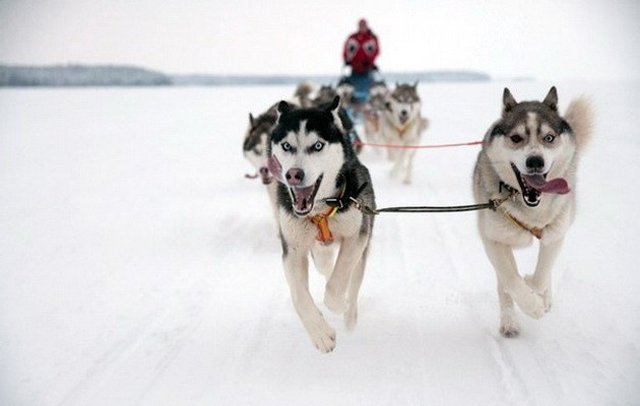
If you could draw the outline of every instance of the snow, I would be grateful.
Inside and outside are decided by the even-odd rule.
[[[266,194],[261,184],[243,178],[251,169],[240,152],[249,112],[258,113],[294,92],[292,87],[229,87],[137,89],[0,89],[0,382],[0,405],[23,405],[330,404],[447,405],[456,404],[591,405],[640,403],[640,281],[638,246],[639,219],[634,210],[640,166],[640,135],[634,121],[640,101],[640,82],[557,82],[562,109],[572,96],[590,95],[597,109],[597,126],[593,143],[581,163],[578,188],[578,214],[554,271],[555,300],[553,310],[538,322],[521,315],[523,333],[514,340],[499,336],[495,275],[483,251],[473,214],[385,214],[376,219],[371,254],[361,294],[359,323],[354,332],[347,332],[340,318],[320,307],[339,335],[335,352],[323,356],[313,347],[293,309],[282,269],[280,248]],[[478,146],[418,151],[413,186],[398,185],[389,176],[390,166],[375,150],[365,150],[360,159],[370,168],[379,206],[426,204],[466,204],[471,202],[471,174]],[[499,111],[503,85],[508,85],[518,100],[543,98],[551,84],[532,82],[422,85],[423,113],[432,121],[424,143],[464,142],[480,139]],[[521,271],[533,271],[536,246],[517,252]],[[311,292],[320,304],[324,279],[312,271]]]

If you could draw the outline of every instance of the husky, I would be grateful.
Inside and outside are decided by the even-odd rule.
[[[373,226],[373,218],[364,214],[350,204],[351,198],[358,199],[368,206],[375,207],[374,193],[368,170],[358,160],[352,146],[347,139],[343,121],[339,115],[340,98],[336,96],[326,108],[293,109],[287,102],[281,101],[277,106],[278,118],[269,143],[269,170],[279,181],[277,189],[277,202],[284,269],[294,307],[313,343],[322,352],[331,352],[336,346],[336,334],[315,304],[308,287],[308,259],[311,254],[317,269],[326,276],[324,302],[327,308],[337,314],[342,314],[348,329],[354,328],[357,318],[357,298],[363,277]],[[334,205],[327,205],[333,199]]]
[[[311,101],[311,105],[314,107],[320,107],[321,105],[330,104],[333,100],[338,94],[337,90],[330,85],[322,85],[318,90],[315,96]]]
[[[269,171],[267,163],[268,159],[268,144],[271,133],[277,119],[277,112],[276,105],[273,105],[265,112],[256,117],[249,113],[249,126],[246,132],[243,144],[243,152],[244,156],[252,165],[256,171],[256,175],[247,177],[259,177],[267,189],[268,197],[277,220],[277,213],[275,204],[277,188],[272,175]]]
[[[275,123],[277,118],[276,106],[274,105],[256,118],[249,112],[249,126],[246,132],[243,144],[243,153],[245,157],[254,167],[261,178],[263,184],[267,185],[271,183],[273,179],[268,170],[267,165],[267,145],[271,130]]]
[[[495,211],[481,211],[478,218],[479,229],[486,253],[496,272],[500,312],[500,333],[506,337],[518,336],[520,328],[514,309],[514,301],[527,316],[538,320],[549,310],[552,303],[551,276],[552,267],[561,249],[565,234],[574,219],[576,203],[576,174],[579,157],[591,135],[592,114],[589,104],[583,98],[572,100],[563,117],[558,113],[558,98],[556,88],[552,87],[543,101],[526,101],[517,103],[508,88],[504,88],[502,116],[489,129],[484,138],[483,146],[478,156],[473,177],[473,188],[476,201],[485,202],[492,198],[511,197]],[[523,278],[518,271],[512,248],[530,245],[534,238],[539,240],[538,262],[534,273]]]
[[[417,82],[412,85],[406,84],[396,84],[395,88],[386,98],[384,111],[380,119],[380,128],[382,136],[386,143],[404,147],[414,146],[418,144],[422,133],[428,128],[428,120],[421,116],[421,101],[417,91]],[[405,148],[388,148],[389,159],[394,163],[392,175],[405,184],[411,184],[413,158],[415,154],[415,149]]]
[[[308,81],[304,81],[299,83],[296,88],[294,92],[294,102],[301,107],[306,108],[311,107],[312,103],[312,99],[311,95],[315,92],[315,88],[314,84]]]
[[[384,81],[378,81],[373,84],[369,91],[369,97],[364,108],[364,130],[367,141],[374,144],[380,144],[384,142],[381,135],[380,128],[380,118],[385,108],[385,101],[389,94],[389,89]]]

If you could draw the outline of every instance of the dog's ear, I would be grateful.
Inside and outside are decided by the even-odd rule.
[[[336,126],[341,132],[346,133],[341,119],[339,114],[340,108],[341,99],[339,95],[336,95],[333,99],[331,103],[324,110],[331,115]]]
[[[503,94],[503,114],[510,112],[518,103],[512,95],[508,88],[505,87]]]
[[[282,115],[288,113],[292,109],[291,105],[287,102],[283,100],[278,103],[276,110],[277,116],[276,123],[277,125],[280,121]]]
[[[327,106],[326,111],[333,112],[338,110],[340,106],[340,102],[341,102],[340,96],[336,95],[333,99],[331,103]]]
[[[250,128],[255,128],[255,120],[252,114],[253,113],[249,113],[249,116]]]
[[[552,110],[557,111],[558,98],[557,91],[555,86],[552,86],[547,95],[543,101],[543,105],[544,104],[551,108]]]
[[[412,86],[413,89],[416,90],[417,90],[417,87],[419,83],[419,80],[416,80]]]

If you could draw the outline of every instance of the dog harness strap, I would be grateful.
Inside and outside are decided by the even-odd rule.
[[[526,225],[520,221],[512,215],[505,209],[501,207],[501,211],[505,217],[509,220],[514,224],[527,231],[531,234],[538,239],[542,239],[543,228],[534,227],[530,227]]]
[[[402,138],[407,131],[412,127],[412,123],[409,123],[409,124],[401,128],[396,127],[396,129],[399,133],[400,138]]]
[[[341,206],[336,206],[334,207],[329,207],[326,212],[309,217],[311,222],[316,225],[318,232],[316,239],[321,242],[325,244],[329,244],[333,242],[333,236],[329,227],[328,223],[328,219],[334,216],[337,212]],[[346,182],[342,187],[339,197],[334,200],[340,201],[344,196],[346,189]]]
[[[321,242],[327,244],[333,242],[333,237],[330,229],[328,223],[328,217],[334,214],[337,209],[331,207],[330,210],[324,213],[316,215],[310,218],[311,222],[315,224],[317,228],[318,233],[316,239]],[[328,214],[333,211],[334,213]]]

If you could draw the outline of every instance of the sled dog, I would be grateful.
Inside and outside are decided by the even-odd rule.
[[[277,187],[272,175],[269,171],[267,163],[268,158],[267,153],[269,139],[277,118],[276,106],[274,105],[265,112],[256,117],[249,113],[249,125],[243,143],[243,152],[244,156],[256,170],[256,174],[265,186],[267,191],[269,201],[276,220],[278,219],[276,206],[275,205]]]
[[[389,89],[384,81],[380,81],[374,83],[370,89],[369,94],[369,98],[364,108],[364,129],[366,138],[369,143],[380,144],[384,142],[381,135],[380,126],[380,117],[383,113],[385,109],[385,102],[389,93]]]
[[[406,84],[396,84],[395,88],[386,99],[384,112],[380,118],[380,130],[384,141],[388,144],[406,147],[418,145],[421,135],[428,128],[428,121],[421,116],[421,101],[417,91],[417,82],[412,85]],[[394,164],[392,175],[399,180],[406,184],[411,183],[413,159],[416,150],[408,148],[388,148],[388,157]]]
[[[517,102],[508,89],[504,89],[502,115],[488,130],[474,170],[473,187],[475,198],[478,202],[487,202],[490,198],[511,197],[495,211],[485,210],[478,213],[479,229],[485,250],[497,276],[497,286],[500,308],[500,332],[504,337],[518,336],[520,328],[514,309],[514,303],[528,316],[539,320],[549,309],[552,301],[551,280],[552,267],[561,249],[564,237],[574,217],[576,202],[576,174],[579,158],[591,135],[592,114],[588,103],[582,98],[571,101],[563,117],[558,110],[558,98],[556,88],[552,87],[542,102],[536,101]],[[534,273],[523,278],[518,271],[512,248],[531,244],[534,238],[539,240],[538,260]]]
[[[295,109],[283,100],[277,107],[278,117],[269,144],[269,170],[279,181],[277,188],[277,204],[285,275],[289,286],[294,307],[313,344],[322,352],[331,352],[336,346],[336,332],[327,322],[310,295],[308,284],[308,265],[310,255],[317,269],[326,276],[324,303],[328,309],[337,314],[342,314],[348,328],[354,328],[357,318],[357,298],[363,277],[373,225],[373,217],[364,215],[350,204],[350,197],[357,198],[367,205],[375,206],[374,194],[368,169],[359,162],[349,141],[339,111],[340,98],[336,96],[326,108]],[[336,204],[328,205],[331,198]]]

